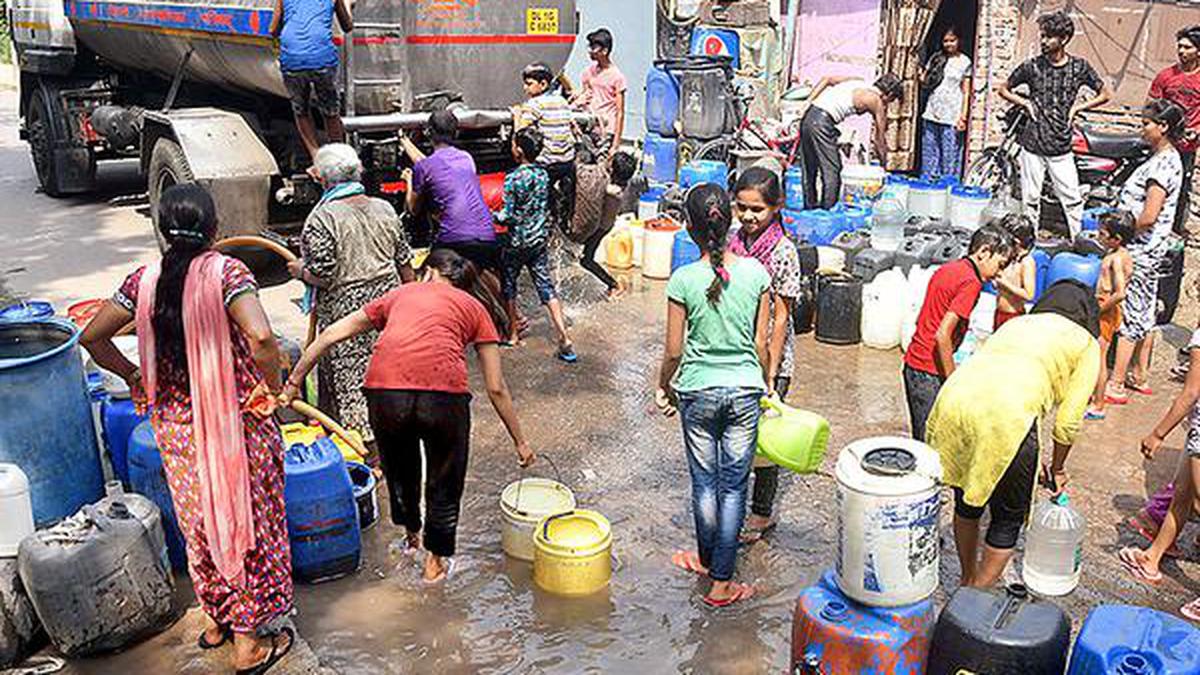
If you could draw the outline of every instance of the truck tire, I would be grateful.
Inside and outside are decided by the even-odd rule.
[[[28,140],[32,159],[37,177],[44,193],[55,198],[91,190],[94,184],[96,165],[94,155],[88,148],[72,147],[63,110],[53,86],[42,83],[34,91],[30,98],[27,119]]]
[[[194,182],[194,176],[183,150],[178,143],[169,138],[159,138],[155,143],[147,170],[148,197],[154,233],[160,249],[165,251],[166,243],[158,228],[158,206],[162,193],[173,185]]]

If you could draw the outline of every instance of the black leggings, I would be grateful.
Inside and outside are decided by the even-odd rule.
[[[610,290],[617,288],[619,284],[607,271],[603,266],[595,261],[595,255],[604,237],[612,230],[615,223],[615,213],[617,209],[616,198],[606,195],[599,226],[585,241],[581,261],[581,266],[598,279]]]
[[[752,494],[751,514],[769,519],[773,513],[773,507],[778,488],[780,469],[778,465],[773,465],[754,468],[754,482]],[[777,376],[775,382],[775,390],[781,399],[785,398],[790,388],[790,377]]]
[[[984,506],[974,507],[965,503],[962,489],[954,488],[956,516],[970,520],[980,520],[986,507],[990,511],[991,517],[985,541],[994,549],[1007,550],[1016,546],[1020,531],[1028,516],[1038,464],[1038,448],[1037,425],[1036,420],[1019,448],[1017,453],[998,483]]]
[[[842,161],[838,144],[840,133],[836,124],[828,112],[814,106],[809,108],[802,120],[801,127],[801,146],[804,177],[805,209],[823,208],[830,209],[840,200]],[[820,178],[821,192],[817,191],[818,177]]]
[[[421,532],[422,443],[427,474],[425,482],[426,521],[424,531],[424,547],[433,554],[446,557],[454,555],[456,532],[468,461],[470,429],[470,395],[439,392],[402,390],[366,390],[370,423],[375,434],[388,487],[392,522],[414,532]]]

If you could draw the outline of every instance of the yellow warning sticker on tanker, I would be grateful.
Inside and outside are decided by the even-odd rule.
[[[527,34],[536,35],[550,35],[559,33],[559,8],[529,8],[527,11]]]

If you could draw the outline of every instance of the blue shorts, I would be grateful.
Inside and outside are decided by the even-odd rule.
[[[518,248],[504,247],[501,251],[502,283],[502,292],[505,300],[513,300],[517,294],[517,282],[522,269],[527,269],[532,277],[541,303],[546,304],[556,297],[556,290],[550,272],[549,256],[547,247],[544,243],[530,248]]]

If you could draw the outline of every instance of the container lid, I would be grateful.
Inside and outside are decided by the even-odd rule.
[[[991,200],[991,193],[986,189],[981,187],[957,185],[951,189],[951,194],[956,197],[971,199],[980,199]]]
[[[955,177],[951,176],[943,176],[935,180],[936,185],[941,188],[950,188],[960,184],[960,180]]]
[[[559,482],[543,478],[524,478],[508,485],[501,494],[501,503],[502,509],[514,515],[527,517],[533,520],[538,520],[545,516],[572,511],[576,505],[576,500],[571,490]]]
[[[587,555],[608,546],[611,541],[611,525],[604,516],[594,511],[582,509],[548,516],[540,521],[535,531],[535,544],[539,547],[551,552],[563,555]]]
[[[321,470],[332,464],[343,466],[344,460],[341,451],[333,441],[327,437],[323,437],[310,444],[296,443],[290,446],[285,453],[285,473],[292,475]]]
[[[23,494],[29,494],[29,480],[17,464],[5,463],[0,463],[0,498],[10,497]]]
[[[51,303],[44,301],[26,301],[9,305],[0,310],[0,321],[28,321],[46,318],[54,315],[54,309]]]
[[[877,165],[869,165],[862,164],[846,166],[842,171],[842,176],[846,178],[875,180],[884,180],[887,174],[883,168]]]
[[[934,487],[941,478],[942,472],[939,456],[932,448],[911,438],[895,437],[880,437],[860,440],[845,448],[839,456],[836,468],[836,478],[842,486],[863,493],[877,495],[905,495],[924,491]]]
[[[912,179],[905,175],[899,174],[889,173],[885,180],[887,185],[908,185],[912,183]]]
[[[909,182],[910,188],[916,191],[933,191],[938,189],[935,183],[924,179],[916,179]]]

